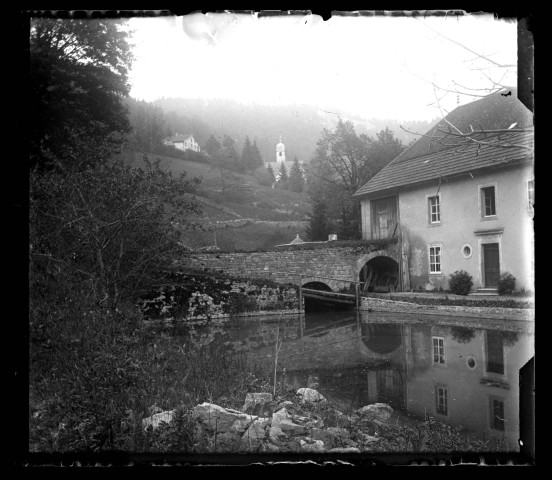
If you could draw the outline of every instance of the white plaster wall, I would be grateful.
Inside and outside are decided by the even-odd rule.
[[[482,257],[482,242],[498,242],[500,246],[500,272],[509,271],[516,277],[516,289],[535,289],[531,269],[533,229],[532,219],[533,215],[528,206],[527,195],[527,180],[534,178],[531,165],[483,174],[472,173],[473,177],[466,176],[458,180],[442,183],[440,189],[437,181],[432,185],[399,193],[399,204],[401,223],[407,232],[410,245],[410,268],[412,287],[423,286],[448,288],[448,275],[457,270],[465,270],[473,276],[474,288],[483,286]],[[479,185],[496,184],[496,218],[489,220],[480,218]],[[429,274],[428,244],[442,244],[442,275]],[[428,214],[427,197],[437,194],[438,188],[441,199],[441,223],[437,225],[428,224]],[[503,233],[493,236],[477,236],[475,230],[503,229]],[[464,258],[461,250],[466,243],[472,247],[472,257]]]

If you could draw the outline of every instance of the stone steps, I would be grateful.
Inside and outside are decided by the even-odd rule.
[[[485,287],[487,288],[478,288],[474,293],[470,293],[469,296],[497,296],[499,295],[496,287],[495,288],[489,287]]]

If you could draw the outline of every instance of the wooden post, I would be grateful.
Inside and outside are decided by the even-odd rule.
[[[300,275],[299,280],[299,309],[300,311],[304,311],[303,305],[303,301],[302,284],[302,280]]]
[[[357,312],[359,309],[359,283],[355,283],[355,294],[356,306]]]

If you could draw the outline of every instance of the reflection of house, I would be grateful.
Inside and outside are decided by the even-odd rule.
[[[533,351],[528,336],[511,332],[433,325],[408,325],[406,331],[407,371],[406,392],[408,413],[422,417],[427,414],[447,423],[462,426],[469,432],[487,437],[506,438],[512,447],[517,448],[517,440],[519,433],[519,368],[527,362]]]
[[[173,136],[166,139],[162,142],[166,145],[173,146],[178,149],[183,151],[187,150],[191,150],[196,152],[200,152],[200,147],[199,145],[193,136],[193,134],[178,134],[178,133]]]
[[[496,287],[500,272],[509,271],[517,278],[516,288],[533,289],[533,235],[532,224],[534,195],[532,114],[517,100],[514,89],[496,93],[457,108],[377,174],[354,194],[361,200],[363,239],[401,237],[405,252],[403,271],[409,274],[411,288],[448,288],[448,276],[457,270],[466,270],[473,278],[475,287]],[[492,132],[471,140],[465,136],[456,136],[456,128],[463,132],[482,129]]]

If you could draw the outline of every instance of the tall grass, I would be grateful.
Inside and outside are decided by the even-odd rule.
[[[46,452],[118,450],[141,452],[172,445],[184,451],[192,451],[199,440],[193,433],[189,409],[198,403],[210,401],[234,408],[240,408],[248,391],[270,391],[269,374],[260,366],[252,363],[243,355],[232,355],[213,349],[200,349],[176,343],[172,338],[144,329],[139,314],[129,307],[118,312],[87,309],[74,303],[74,307],[40,312],[32,311],[30,353],[30,402],[29,447],[31,451]],[[171,435],[169,443],[142,429],[142,419],[155,412],[177,409],[176,425],[181,429]]]

